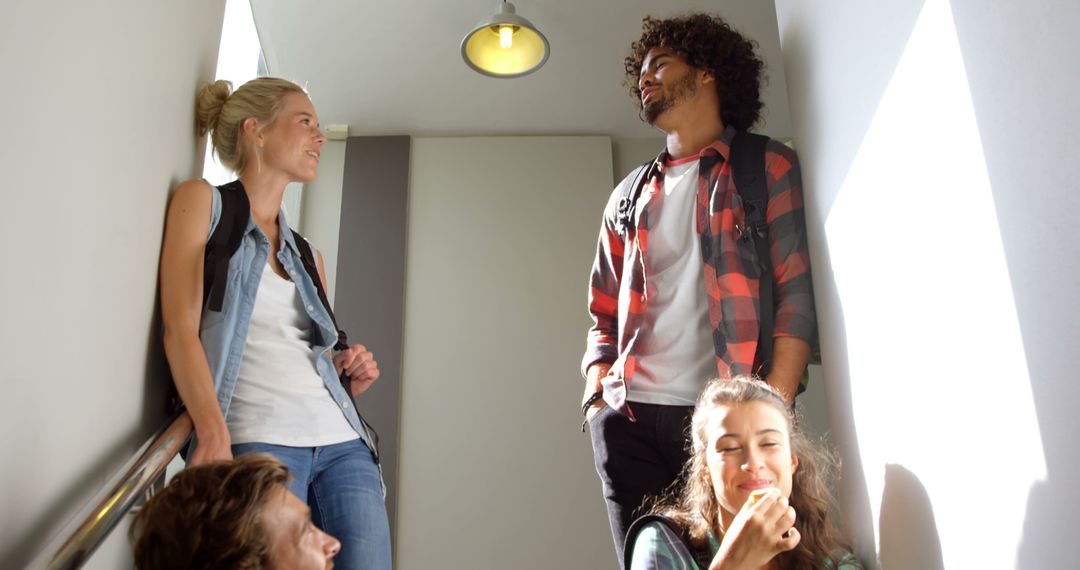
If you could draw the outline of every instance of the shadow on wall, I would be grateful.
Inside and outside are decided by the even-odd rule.
[[[1029,494],[1023,530],[1014,568],[1030,567],[1034,561],[1047,561],[1048,556],[1072,556],[1076,539],[1072,534],[1073,528],[1068,522],[1076,518],[1075,503],[1067,498],[1074,491],[1079,473],[1071,473],[1061,477],[1034,484]]]
[[[838,490],[844,531],[853,541],[856,556],[869,568],[877,566],[878,556],[874,518],[856,426],[849,350],[848,319],[841,299],[830,249],[825,232],[825,223],[833,209],[842,186],[869,131],[878,106],[864,103],[882,99],[913,31],[924,2],[920,0],[883,4],[847,3],[837,26],[847,33],[825,42],[797,22],[819,20],[813,15],[817,7],[791,0],[784,0],[779,8],[785,69],[789,90],[798,89],[790,98],[796,138],[806,183],[806,211],[830,422],[830,436],[844,463]],[[854,21],[889,23],[848,28],[843,24]],[[902,502],[902,487],[891,486],[892,500]],[[875,57],[851,57],[851,53],[873,53]],[[824,65],[833,61],[845,61],[846,66]],[[837,84],[853,89],[835,90]],[[941,566],[939,547],[937,568]],[[875,379],[860,378],[865,383]]]
[[[812,50],[798,25],[785,29],[782,41],[788,85],[812,85],[801,96],[791,98],[792,112],[796,130],[796,142],[803,174],[808,236],[822,356],[822,364],[829,419],[829,438],[842,460],[837,488],[842,532],[852,541],[854,553],[870,569],[877,557],[872,509],[856,431],[845,319],[824,231],[824,223],[836,196],[844,172],[831,172],[822,166],[829,154],[844,156],[843,164],[850,165],[870,123],[871,111],[863,117],[851,112],[844,119],[858,135],[839,143],[820,140],[824,132],[819,114],[809,110],[821,108],[818,100],[826,91],[818,85],[828,79],[822,75],[833,71],[815,69]],[[865,75],[876,77],[875,88],[882,93],[891,73],[881,69],[867,69]],[[803,9],[792,5],[787,11]]]
[[[146,439],[163,427],[168,418],[169,393],[172,382],[162,343],[162,325],[160,307],[160,287],[156,283],[153,315],[143,335],[130,334],[127,339],[145,338],[144,397],[140,423],[129,436],[111,443],[102,443],[101,448],[105,450],[98,460],[53,502],[40,511],[40,516],[26,525],[20,539],[13,542],[17,547],[7,552],[0,553],[0,568],[22,568],[29,564],[36,564],[38,557],[60,545],[62,540],[72,533],[103,496],[103,487],[133,455]],[[108,410],[86,409],[79,418],[67,417],[70,425],[94,426],[94,418]],[[126,535],[132,517],[126,516],[110,535]],[[170,187],[175,189],[181,181],[173,179]],[[159,241],[163,240],[164,226]]]
[[[67,488],[50,503],[40,510],[39,516],[23,525],[17,540],[12,542],[16,547],[0,554],[0,568],[9,569],[25,568],[48,549],[58,546],[63,542],[54,542],[61,536],[57,533],[74,531],[76,527],[71,525],[74,516],[89,514],[89,498],[98,499],[97,495],[103,482],[117,466],[122,464],[130,457],[133,448],[142,443],[137,435],[113,444],[89,470],[78,479],[78,483]],[[127,532],[127,528],[117,528],[114,532]]]
[[[828,350],[823,346],[823,363],[830,421],[830,438],[842,460],[838,484],[842,529],[845,535],[852,540],[856,556],[865,563],[876,559],[876,549],[873,518],[864,469],[855,425],[850,372],[842,305],[837,293],[835,281],[830,278],[827,282],[820,277],[814,281],[817,301],[825,300],[840,313],[839,317],[822,322],[819,316],[819,336],[830,340]],[[823,248],[814,265],[814,274],[832,276],[828,253]]]
[[[941,543],[937,528],[929,495],[921,482],[915,474],[900,465],[888,464],[885,469],[885,478],[879,525],[881,541],[880,550],[880,563],[882,568],[937,570],[944,568]],[[980,524],[978,520],[971,524]]]
[[[969,79],[1011,283],[1046,463],[1046,479],[1031,485],[1015,562],[1016,568],[1072,566],[1061,561],[1076,557],[1071,525],[1080,496],[1080,445],[1080,425],[1075,406],[1080,397],[1080,383],[1076,382],[1080,359],[1075,340],[1080,337],[1080,294],[1080,248],[1077,244],[1076,213],[1080,208],[1080,196],[1075,191],[1078,169],[1076,159],[1080,115],[1076,114],[1075,93],[1079,82],[1075,73],[1062,73],[1061,62],[1080,45],[1072,29],[1080,16],[1080,4],[1047,0],[1019,3],[997,2],[993,10],[974,0],[951,1],[958,37]]]

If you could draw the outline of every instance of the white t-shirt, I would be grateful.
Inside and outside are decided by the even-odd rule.
[[[638,211],[648,211],[648,246],[644,257],[647,293],[646,312],[633,349],[638,365],[629,384],[628,401],[668,405],[694,405],[706,381],[717,376],[715,353],[711,335],[703,273],[703,259],[694,223],[699,161],[674,162],[666,167],[662,188],[663,196],[648,206],[649,196],[644,192],[637,203]]]
[[[232,443],[247,443],[258,442],[297,447],[324,446],[351,440],[359,437],[345,418],[325,386],[314,365],[315,356],[311,347],[312,321],[305,311],[295,284],[277,275],[268,263],[264,267],[254,305],[234,393],[226,419]]]

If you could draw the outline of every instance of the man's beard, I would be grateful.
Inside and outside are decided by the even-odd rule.
[[[695,77],[692,72],[688,72],[682,77],[677,79],[670,84],[670,93],[664,94],[661,89],[653,100],[643,106],[642,110],[645,121],[651,125],[655,125],[655,121],[665,112],[672,108],[680,102],[690,98],[696,93],[698,87],[695,81]]]

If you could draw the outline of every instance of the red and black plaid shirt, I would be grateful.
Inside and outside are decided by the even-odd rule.
[[[748,233],[741,199],[735,188],[728,157],[735,130],[728,126],[719,139],[698,152],[700,163],[695,209],[695,225],[703,255],[705,288],[718,375],[752,374],[759,335],[759,288],[760,268],[754,243]],[[620,193],[617,188],[606,206],[592,270],[588,306],[594,324],[589,330],[581,371],[598,362],[613,363],[608,375],[603,381],[605,400],[610,406],[634,418],[625,401],[636,366],[634,347],[648,300],[644,259],[648,250],[648,209],[664,197],[660,190],[668,157],[666,150],[657,157],[659,173],[647,182],[633,222],[623,236],[616,228]],[[769,244],[775,288],[775,321],[773,337],[790,336],[810,341],[815,329],[815,319],[799,166],[794,151],[773,139],[766,146],[765,164],[767,173]]]

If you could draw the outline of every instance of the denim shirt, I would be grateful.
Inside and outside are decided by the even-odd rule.
[[[249,219],[241,244],[229,261],[225,291],[221,312],[210,311],[204,308],[200,325],[200,339],[207,358],[219,404],[223,414],[227,417],[244,352],[246,337],[262,273],[270,251],[269,240],[253,219]],[[316,287],[304,267],[283,211],[280,211],[278,219],[282,244],[276,256],[296,286],[303,304],[313,323],[311,340],[313,351],[313,366],[320,376],[329,393],[349,423],[369,449],[375,449],[360,420],[351,396],[342,385],[333,364],[331,347],[337,342],[337,331],[328,312],[319,299]],[[221,199],[219,189],[213,188],[210,232],[212,236],[221,214]]]

